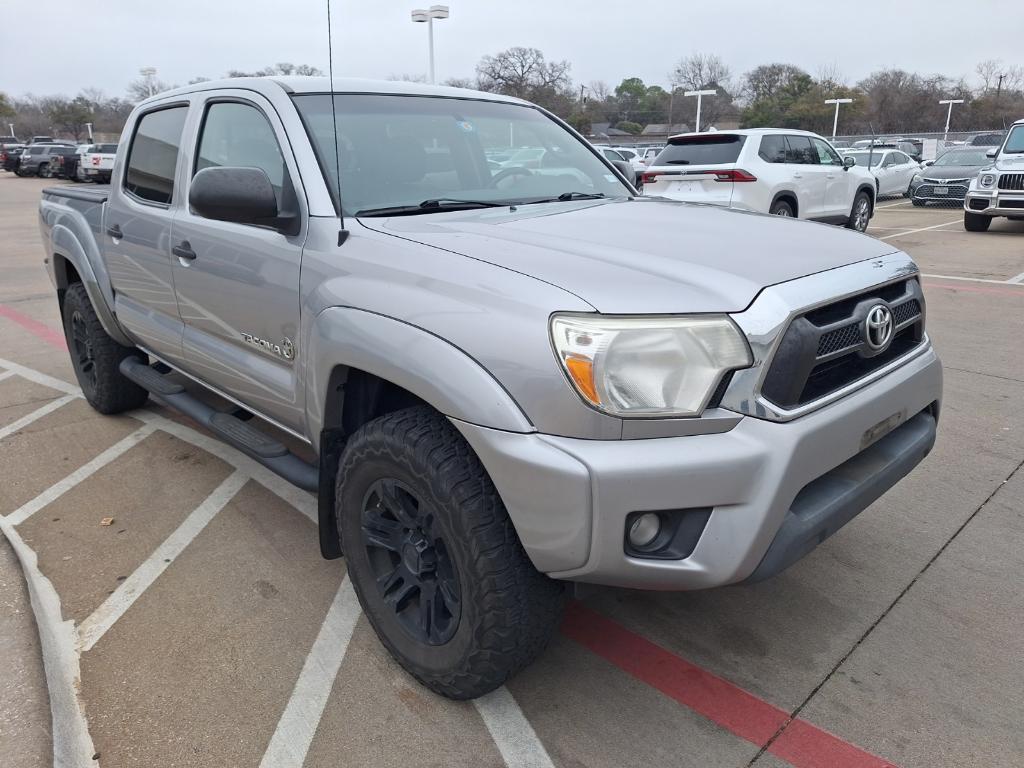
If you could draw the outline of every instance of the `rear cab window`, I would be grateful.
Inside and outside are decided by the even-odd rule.
[[[671,141],[654,160],[654,165],[720,165],[736,163],[746,138],[740,135],[716,133],[682,137]]]
[[[188,110],[186,105],[161,109],[143,114],[136,125],[130,146],[124,182],[124,191],[143,202],[169,206],[173,198],[174,180],[183,129]]]

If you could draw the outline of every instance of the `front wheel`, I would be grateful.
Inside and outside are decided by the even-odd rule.
[[[991,223],[992,217],[984,215],[968,212],[964,212],[964,227],[966,231],[973,232],[987,232]]]
[[[136,348],[122,346],[107,334],[93,307],[83,284],[74,282],[66,291],[62,309],[65,335],[76,377],[87,401],[94,409],[104,414],[115,414],[141,407],[147,399],[148,392],[121,374],[119,367],[123,359],[130,357],[145,358],[142,352]]]
[[[867,192],[861,191],[857,195],[854,201],[847,227],[859,232],[865,232],[868,226],[871,216],[871,201]]]
[[[471,699],[493,691],[540,654],[559,624],[563,599],[563,586],[538,572],[529,561],[495,487],[473,451],[448,420],[425,405],[387,414],[363,426],[350,437],[340,460],[336,484],[336,512],[350,579],[365,613],[384,646],[406,670],[431,690],[454,699]]]
[[[49,163],[41,163],[37,169],[37,176],[45,178],[49,178],[50,176]]]

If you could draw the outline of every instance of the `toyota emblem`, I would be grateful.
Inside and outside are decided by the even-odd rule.
[[[864,325],[866,343],[870,349],[876,352],[884,350],[889,344],[892,338],[894,330],[894,321],[891,311],[886,305],[878,304],[871,308],[868,312]]]

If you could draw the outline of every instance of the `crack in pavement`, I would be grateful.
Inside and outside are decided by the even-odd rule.
[[[1013,377],[1005,376],[967,369],[944,365],[943,368],[946,370],[961,372],[992,378],[1024,384],[1024,379],[1018,379]]]
[[[888,615],[950,545],[992,500],[997,494],[1024,466],[1023,458],[1010,473],[1001,481],[996,486],[986,498],[953,533],[873,623],[865,631],[839,660],[822,680],[790,714],[787,720],[759,750],[751,760],[746,764],[745,768],[751,768],[771,746],[798,717],[803,710],[875,629]]]

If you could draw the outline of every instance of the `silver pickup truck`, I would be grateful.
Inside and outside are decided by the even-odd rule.
[[[107,415],[140,407],[149,396],[184,413],[280,475],[318,495],[320,548],[328,559],[345,554],[348,573],[370,622],[393,656],[424,684],[446,696],[468,699],[494,689],[539,654],[559,622],[567,581],[679,591],[761,580],[787,568],[863,510],[927,456],[935,437],[942,388],[940,364],[925,332],[925,306],[917,268],[907,255],[865,235],[798,221],[638,196],[619,170],[558,118],[529,103],[495,94],[391,82],[276,77],[205,82],[150,98],[135,109],[123,132],[109,190],[57,187],[44,191],[40,212],[43,242],[78,380],[89,403]],[[214,408],[203,387],[235,405]]]

